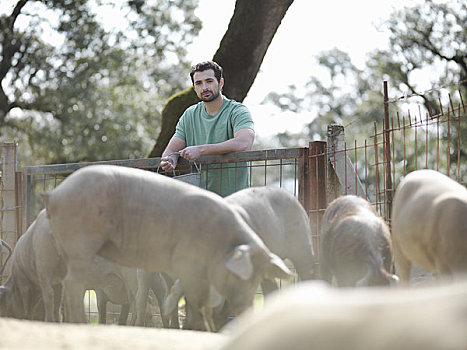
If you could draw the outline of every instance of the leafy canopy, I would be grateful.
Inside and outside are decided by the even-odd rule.
[[[198,0],[136,0],[132,1],[88,0],[9,1],[8,11],[0,14],[0,141],[18,141],[23,164],[31,164],[143,157],[160,126],[160,110],[168,97],[188,85],[186,54],[186,47],[199,32],[202,25],[194,13]]]

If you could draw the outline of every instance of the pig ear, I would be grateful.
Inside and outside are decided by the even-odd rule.
[[[265,269],[264,278],[274,280],[274,278],[287,279],[291,278],[295,276],[289,269],[285,264],[281,258],[274,254],[270,252],[269,257],[270,257],[269,262]]]
[[[253,272],[253,265],[251,260],[250,247],[247,245],[239,245],[233,251],[228,259],[225,264],[226,268],[243,280],[248,280],[252,276]]]

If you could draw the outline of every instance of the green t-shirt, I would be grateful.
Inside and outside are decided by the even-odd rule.
[[[213,144],[222,142],[233,138],[235,133],[239,130],[245,128],[254,129],[254,124],[249,111],[245,105],[236,101],[228,99],[224,97],[224,102],[219,112],[213,116],[209,115],[205,110],[204,103],[200,102],[188,108],[181,117],[176,127],[175,136],[184,140],[187,146],[193,146],[205,144]],[[216,193],[224,197],[229,195],[234,192],[249,186],[248,162],[241,162],[239,163],[228,163],[213,165],[209,165],[208,169],[202,167],[201,182],[200,186]]]

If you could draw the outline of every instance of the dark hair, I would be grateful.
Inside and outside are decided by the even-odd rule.
[[[200,72],[211,69],[214,71],[214,74],[218,82],[220,82],[220,80],[223,76],[223,71],[222,67],[215,62],[211,61],[205,61],[200,63],[199,63],[191,67],[190,77],[191,77],[192,84],[194,84],[194,80],[193,75],[194,77],[195,72]]]

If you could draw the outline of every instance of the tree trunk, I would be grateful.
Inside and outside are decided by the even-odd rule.
[[[225,85],[223,91],[226,96],[239,102],[243,101],[252,85],[269,46],[281,22],[293,0],[237,0],[234,12],[227,30],[213,59],[224,68]],[[199,101],[191,87],[169,98],[162,111],[162,120],[161,131],[155,145],[148,157],[159,157],[167,145],[175,130],[176,125],[180,117],[186,108]]]

